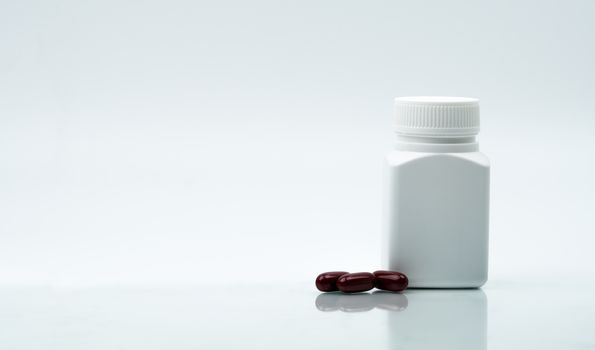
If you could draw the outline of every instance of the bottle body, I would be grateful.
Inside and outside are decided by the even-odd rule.
[[[383,256],[383,268],[404,272],[409,278],[409,286],[421,288],[473,288],[482,286],[487,281],[488,263],[489,174],[489,162],[486,156],[477,151],[476,145],[469,144],[468,150],[462,149],[451,152],[454,145],[444,145],[447,152],[437,152],[421,147],[422,151],[413,151],[406,147],[400,147],[386,155]]]

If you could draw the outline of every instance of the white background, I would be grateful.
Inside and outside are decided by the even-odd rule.
[[[492,159],[490,281],[533,275],[545,280],[570,273],[589,278],[595,277],[595,165],[595,108],[595,1],[366,1],[76,1],[0,1],[0,284],[70,285],[246,282],[252,280],[310,280],[319,272],[332,269],[371,270],[379,267],[381,211],[381,166],[384,153],[392,146],[392,98],[405,95],[454,95],[480,97],[482,112],[480,149]]]

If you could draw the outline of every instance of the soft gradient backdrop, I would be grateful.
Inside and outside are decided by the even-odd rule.
[[[307,280],[327,269],[368,270],[378,268],[381,224],[382,158],[393,142],[391,123],[393,97],[407,95],[455,95],[480,97],[482,112],[480,147],[492,160],[491,242],[491,280],[504,280],[530,275],[545,279],[564,274],[595,277],[595,136],[595,1],[261,1],[1,1],[0,5],[0,284],[74,285],[187,283],[260,280]]]

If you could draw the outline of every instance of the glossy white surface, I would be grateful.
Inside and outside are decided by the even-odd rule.
[[[403,295],[382,292],[351,295],[318,293],[310,283],[287,284],[275,287],[271,285],[231,285],[218,288],[180,287],[155,287],[151,288],[111,287],[76,289],[56,289],[32,287],[1,287],[0,292],[0,341],[3,349],[241,349],[462,349],[595,349],[595,319],[594,286],[564,285],[549,285],[541,283],[516,282],[489,283],[481,290],[407,290]]]

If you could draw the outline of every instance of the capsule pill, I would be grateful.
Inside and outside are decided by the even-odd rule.
[[[408,285],[408,280],[407,276],[400,272],[380,270],[373,273],[375,277],[375,287],[379,289],[384,290],[396,292],[402,291],[406,289]]]
[[[338,291],[336,283],[339,277],[343,275],[348,274],[348,272],[342,271],[333,271],[329,272],[325,272],[318,275],[315,282],[317,289],[323,292],[327,292]]]
[[[375,277],[372,273],[366,272],[360,272],[356,273],[352,273],[343,275],[339,277],[336,283],[338,289],[345,293],[353,293],[364,292],[370,290],[374,287]]]

